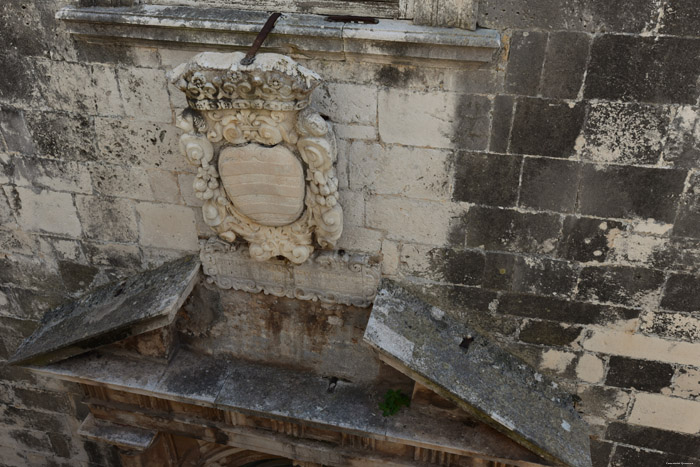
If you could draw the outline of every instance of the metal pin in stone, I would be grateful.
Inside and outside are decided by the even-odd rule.
[[[273,13],[267,20],[265,24],[259,33],[245,56],[241,61],[241,65],[247,66],[252,64],[259,49],[267,37],[274,27],[277,20],[281,15],[281,13]]]

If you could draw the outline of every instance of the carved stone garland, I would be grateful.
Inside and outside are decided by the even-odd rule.
[[[189,106],[178,119],[177,126],[185,131],[179,141],[189,163],[198,167],[194,188],[196,196],[204,201],[203,219],[224,241],[233,242],[238,236],[249,242],[250,257],[260,261],[282,255],[297,264],[305,263],[314,249],[312,235],[322,248],[333,248],[342,232],[343,214],[338,201],[338,183],[335,170],[337,155],[336,140],[331,126],[317,113],[308,107],[311,92],[319,82],[319,76],[285,56],[277,54],[259,54],[252,66],[239,65],[244,53],[202,53],[173,70],[170,80],[186,94]]]

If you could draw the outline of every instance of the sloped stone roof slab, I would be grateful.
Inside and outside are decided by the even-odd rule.
[[[92,349],[119,341],[123,339],[162,327],[172,322],[176,313],[193,288],[200,268],[200,263],[193,255],[166,263],[159,267],[98,288],[73,301],[60,306],[46,313],[35,332],[24,341],[10,360],[11,364],[44,364],[65,359]]]
[[[456,403],[479,419],[529,449],[555,464],[579,467],[591,467],[588,426],[575,411],[568,395],[558,390],[556,383],[549,381],[534,369],[504,350],[488,338],[479,334],[446,312],[416,297],[393,281],[384,280],[377,295],[363,339],[378,351],[383,360],[440,395]]]

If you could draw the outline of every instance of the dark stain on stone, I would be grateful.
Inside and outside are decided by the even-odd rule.
[[[436,279],[444,280],[450,283],[465,285],[480,285],[483,277],[485,260],[483,252],[471,250],[458,250],[443,248],[437,248],[429,251],[429,261],[432,274]]]
[[[406,87],[409,82],[416,77],[416,73],[413,68],[394,65],[383,65],[375,74],[375,81],[382,86],[393,87]]]
[[[452,140],[455,147],[461,149],[474,150],[478,151],[487,149],[490,134],[492,102],[489,98],[479,95],[462,94],[458,96],[455,111],[452,132]]]

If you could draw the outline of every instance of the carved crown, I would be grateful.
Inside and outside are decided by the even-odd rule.
[[[277,54],[260,54],[253,64],[245,66],[240,63],[245,54],[241,52],[235,53],[201,53],[189,62],[178,66],[170,75],[172,83],[185,93],[190,107],[199,110],[232,109],[263,109],[275,111],[290,111],[304,109],[309,104],[310,94],[320,81],[319,76],[286,56]]]

